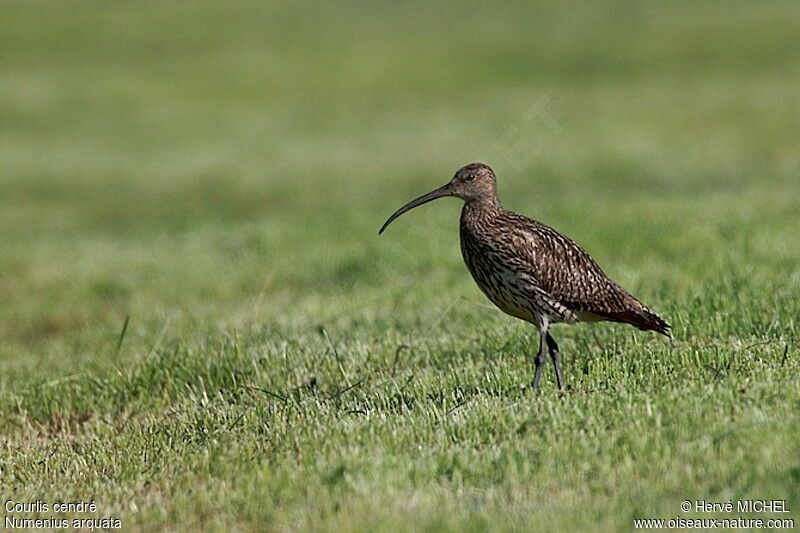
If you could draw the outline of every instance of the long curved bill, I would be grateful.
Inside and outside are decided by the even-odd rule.
[[[379,235],[383,233],[385,230],[392,222],[403,214],[419,206],[439,198],[448,196],[452,196],[450,185],[449,183],[433,191],[419,197],[411,201],[399,209],[388,218],[379,231]]]

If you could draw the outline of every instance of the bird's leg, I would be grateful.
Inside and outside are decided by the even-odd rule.
[[[559,349],[556,342],[548,332],[546,335],[546,340],[554,366],[557,380],[557,385],[560,391],[564,390],[562,374],[561,369]]]
[[[535,359],[535,373],[532,385],[532,390],[537,391],[541,377],[542,371],[545,364],[547,355],[546,346],[546,340],[548,335],[547,330],[548,325],[545,322],[540,329],[540,348]]]

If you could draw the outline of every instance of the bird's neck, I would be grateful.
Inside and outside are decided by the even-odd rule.
[[[502,209],[496,197],[496,196],[481,198],[466,201],[462,210],[462,218],[466,223],[476,222],[493,218],[499,214]]]

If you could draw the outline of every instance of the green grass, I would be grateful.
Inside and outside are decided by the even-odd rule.
[[[99,516],[118,516],[128,528],[316,530],[629,530],[634,518],[688,516],[678,508],[683,500],[785,499],[795,522],[800,518],[800,364],[798,342],[800,302],[800,10],[796,3],[549,3],[535,4],[312,2],[14,2],[4,3],[0,32],[0,493],[4,502],[96,500]],[[670,320],[674,341],[609,324],[553,328],[562,350],[567,392],[559,396],[549,367],[538,396],[520,388],[531,380],[535,329],[493,309],[474,286],[459,256],[456,201],[441,201],[404,216],[380,239],[376,231],[387,215],[410,198],[445,182],[460,165],[475,159],[494,165],[504,206],[551,224],[580,242],[612,276]]]

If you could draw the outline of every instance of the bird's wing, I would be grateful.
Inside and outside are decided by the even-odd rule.
[[[512,262],[529,276],[533,278],[540,288],[561,304],[575,313],[586,314],[602,319],[626,322],[642,329],[652,329],[663,332],[670,326],[604,273],[597,263],[575,242],[550,227],[517,214],[506,212],[503,216],[504,241],[508,246],[507,252],[513,256]]]

